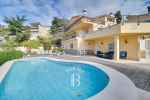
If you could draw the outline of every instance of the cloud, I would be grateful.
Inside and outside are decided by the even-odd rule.
[[[29,20],[29,21],[33,22],[34,21],[40,22],[44,24],[50,24],[50,21],[54,18],[52,17],[57,17],[68,18],[75,15],[81,15],[83,9],[87,9],[88,13],[88,16],[96,16],[104,14],[107,14],[111,12],[116,12],[117,10],[121,10],[124,12],[122,13],[128,14],[141,13],[145,12],[146,7],[145,9],[144,1],[142,0],[4,0],[0,0],[0,8],[1,10],[0,15],[0,19],[2,22],[2,17],[5,16],[25,15],[26,15]],[[148,1],[150,0],[146,0],[146,2]],[[136,7],[135,5],[136,2]]]
[[[121,10],[125,8],[127,8],[125,12],[123,11],[124,14],[131,14],[144,13],[146,10],[144,2],[144,0],[60,0],[60,4],[59,7],[62,12],[65,11],[69,12],[68,13],[64,13],[69,16],[80,14],[83,9],[87,9],[89,17],[90,16],[96,16],[104,14],[107,14],[111,12],[116,12],[117,10]],[[146,0],[149,1],[150,1],[150,0]]]
[[[121,9],[124,14],[130,14],[130,15],[134,14],[135,15],[136,14],[147,13],[147,9],[146,4],[147,6],[146,0],[126,0],[126,2],[122,5],[120,6],[122,6]]]

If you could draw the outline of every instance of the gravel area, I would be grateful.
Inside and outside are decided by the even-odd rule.
[[[85,56],[81,57],[77,56],[72,56],[68,55],[70,56],[64,56],[54,57],[57,58],[67,59],[78,60],[83,60],[90,61],[102,64],[112,68],[119,71],[124,74],[133,81],[134,84],[139,88],[150,92],[150,64],[136,63],[130,63],[132,62],[128,63],[130,62],[126,63],[118,63],[114,61],[107,60],[95,57],[89,57]]]

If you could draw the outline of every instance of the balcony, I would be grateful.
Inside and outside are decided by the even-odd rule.
[[[96,31],[92,31],[87,34],[86,33],[83,37],[83,39],[87,40],[94,39],[102,37],[109,36],[117,34],[123,34],[121,35],[129,33],[130,34],[139,34],[146,35],[150,35],[150,23],[123,23],[125,24],[120,24],[109,26],[105,28],[102,28]]]
[[[64,36],[64,40],[69,40],[77,37],[78,36],[74,33],[75,34],[66,35]]]
[[[96,31],[92,31],[88,33],[83,36],[83,39],[87,40],[94,39],[101,37],[109,36],[115,34],[120,33],[121,29],[120,31],[120,24],[116,24],[118,25],[114,25],[104,28],[102,28]]]
[[[147,33],[145,34],[150,33],[150,23],[126,23],[122,25],[121,26],[121,33]]]

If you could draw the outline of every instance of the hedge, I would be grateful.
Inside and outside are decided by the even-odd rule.
[[[16,50],[12,51],[0,51],[0,65],[1,65],[6,62],[10,60],[17,59],[23,57],[23,52],[19,51],[14,51]]]

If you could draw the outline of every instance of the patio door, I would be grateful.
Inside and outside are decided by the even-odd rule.
[[[150,40],[145,40],[145,44],[146,52],[146,58],[149,59],[150,59]]]
[[[114,43],[109,43],[108,46],[108,52],[111,52],[112,51],[113,53],[114,49]]]
[[[99,43],[96,43],[96,48],[95,46],[96,52],[98,51],[101,51],[101,47]]]

